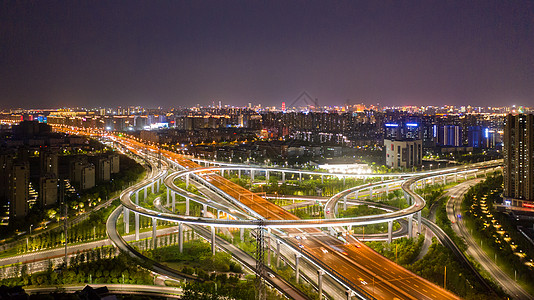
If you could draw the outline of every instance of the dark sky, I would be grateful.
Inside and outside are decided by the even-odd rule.
[[[534,105],[534,2],[517,0],[445,1],[289,1],[173,0],[169,1],[2,1],[0,9],[0,107],[15,107],[103,106],[138,105],[149,107],[188,106],[221,102],[245,106],[248,102],[279,106],[281,101],[292,102],[303,90],[319,100],[320,105],[363,103],[430,105],[455,104],[488,105]]]

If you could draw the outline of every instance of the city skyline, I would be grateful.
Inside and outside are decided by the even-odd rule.
[[[365,3],[273,2],[267,4],[236,2],[212,2],[192,3],[134,2],[127,6],[116,3],[93,3],[84,5],[67,3],[5,3],[1,19],[2,44],[6,46],[0,60],[4,67],[0,73],[4,87],[0,93],[0,103],[3,108],[83,106],[90,102],[97,106],[152,105],[166,107],[190,106],[198,103],[204,106],[220,101],[245,107],[249,102],[272,107],[284,101],[289,105],[304,90],[323,105],[338,105],[362,103],[389,105],[429,105],[469,103],[474,106],[503,105],[531,105],[534,54],[530,50],[534,48],[532,3],[521,1],[510,3],[491,1],[480,3],[450,2]]]

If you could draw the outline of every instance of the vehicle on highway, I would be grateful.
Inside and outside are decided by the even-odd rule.
[[[323,247],[320,247],[320,249],[323,253],[327,254],[325,253],[328,253],[328,250]]]

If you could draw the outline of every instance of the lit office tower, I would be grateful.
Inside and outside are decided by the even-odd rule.
[[[504,139],[504,161],[505,165],[504,174],[504,196],[508,202],[514,206],[523,206],[525,201],[534,201],[534,115],[510,115],[506,116],[506,121]]]

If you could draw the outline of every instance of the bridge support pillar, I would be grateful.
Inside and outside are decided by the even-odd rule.
[[[167,188],[166,197],[166,203],[168,207],[170,203],[170,189]]]
[[[186,174],[186,189],[188,189],[189,185],[190,178],[190,174]]]
[[[135,202],[138,206],[139,202],[139,191],[137,191],[135,195]]]
[[[244,230],[245,230],[244,228],[240,228],[240,241],[243,242],[244,242]]]
[[[255,178],[255,171],[256,170],[252,169],[250,171],[250,176],[251,184],[254,182]]]
[[[266,176],[265,174],[266,178],[266,183],[267,181],[267,184],[270,179],[270,173],[267,169],[265,172]]]
[[[322,298],[322,291],[323,279],[324,271],[320,269],[318,271],[317,269],[318,277],[318,292],[319,300],[323,299]]]
[[[128,234],[129,232],[129,210],[125,207],[123,207],[123,216],[124,230],[125,234]]]
[[[324,177],[325,176],[321,175],[321,184],[325,183],[324,182]]]
[[[282,183],[285,183],[285,172],[282,172]]]
[[[269,227],[267,230],[267,236],[266,234],[267,242],[267,266],[271,267],[271,231]]]
[[[151,186],[151,191],[153,195],[155,192],[155,183],[152,183]]]
[[[136,212],[134,212],[135,226],[135,240],[138,241],[139,241],[139,214]]]
[[[215,255],[216,253],[215,235],[215,227],[213,226],[211,226],[211,241],[212,255]]]
[[[189,216],[190,212],[190,202],[189,198],[186,198],[186,208],[185,215]]]
[[[408,216],[408,237],[411,238],[413,237],[413,215],[409,215],[411,216]]]
[[[353,291],[349,289],[350,290],[346,290],[345,295],[346,293],[347,298],[345,299],[350,300],[352,299]]]
[[[175,210],[176,194],[173,190],[171,193],[172,203],[172,212],[176,211]]]
[[[373,195],[373,187],[371,187],[373,186],[369,187],[369,197],[372,201]]]
[[[299,283],[300,272],[299,271],[299,262],[301,255],[298,253],[296,253],[295,256],[295,266],[296,278],[296,282]]]
[[[411,205],[410,201],[410,197],[408,193],[406,192],[404,192],[404,196],[406,200],[408,205]]]
[[[144,191],[144,200],[146,200],[148,193],[148,186],[145,186]]]
[[[389,193],[389,184],[386,184],[385,187],[386,193],[386,197]]]
[[[418,222],[417,230],[419,231],[416,231],[420,234],[422,230],[422,218],[421,211],[418,211],[417,214],[417,224]]]
[[[354,194],[355,201],[356,200],[358,200],[359,196],[359,191],[355,191]]]
[[[446,175],[444,175],[442,176],[443,184],[444,185],[446,185]]]
[[[179,249],[180,253],[183,253],[183,224],[181,221],[179,224],[179,235],[178,239],[179,245]]]
[[[203,204],[203,217],[205,217],[206,219],[207,215],[207,205],[205,204]]]
[[[280,263],[280,252],[281,242],[277,240],[276,241],[276,266],[279,267]]]
[[[159,178],[156,182],[156,190],[158,194],[160,191],[160,180]]]
[[[457,174],[454,174],[454,179],[456,183],[458,181],[458,177]]]
[[[343,188],[346,184],[346,176],[343,176]]]
[[[388,221],[388,234],[387,241],[389,245],[392,241],[392,233],[393,225],[393,221]]]
[[[238,178],[241,179],[241,171],[239,168],[238,173]]]
[[[152,249],[155,249],[156,247],[157,229],[157,220],[156,218],[152,218]]]
[[[299,173],[299,183],[303,182],[302,181],[302,173]]]
[[[343,208],[346,212],[347,208],[347,199],[348,195],[345,195],[343,199],[344,200],[343,203]]]

